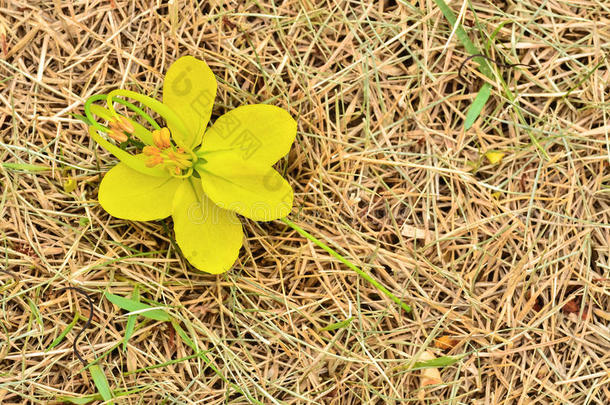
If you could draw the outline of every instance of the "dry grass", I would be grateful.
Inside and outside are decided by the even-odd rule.
[[[73,2],[0,0],[0,22],[7,35],[0,59],[0,153],[2,162],[40,166],[44,168],[0,166],[0,266],[13,274],[0,273],[0,403],[48,403],[63,395],[95,394],[95,387],[70,347],[89,310],[84,299],[72,291],[58,292],[64,286],[81,286],[95,299],[96,318],[77,344],[88,362],[106,353],[100,362],[113,390],[134,391],[117,403],[248,403],[253,398],[263,403],[312,404],[386,404],[418,402],[420,373],[411,364],[425,349],[441,355],[433,341],[446,334],[460,341],[448,354],[468,354],[459,362],[441,370],[443,385],[427,394],[427,403],[470,404],[606,404],[610,402],[610,88],[610,8],[604,0],[451,1],[471,39],[496,59],[535,65],[528,69],[497,69],[491,98],[474,126],[465,132],[462,120],[482,81],[471,61],[464,72],[470,84],[457,79],[458,66],[467,56],[434,1],[290,0],[176,2],[176,7],[141,1],[78,0]],[[81,113],[84,98],[122,86],[159,97],[162,75],[173,60],[186,53],[206,60],[220,80],[214,116],[244,103],[269,102],[286,108],[300,121],[297,142],[281,167],[297,192],[292,219],[357,263],[415,308],[409,316],[338,262],[281,223],[244,222],[247,238],[235,269],[219,277],[192,272],[173,248],[169,222],[133,223],[109,217],[95,201],[100,177],[116,160],[98,148],[70,112]],[[139,318],[126,350],[112,349],[124,336],[128,317],[101,296],[105,290],[127,297],[137,284],[144,299],[163,302],[231,385],[222,379],[199,357],[159,367],[151,367],[194,354],[168,324]],[[58,345],[45,352],[77,313],[84,316]],[[483,153],[493,150],[507,153],[499,164],[490,164]],[[353,320],[332,331],[320,330],[352,316]],[[74,178],[76,190],[65,193],[64,184]],[[515,103],[509,103],[506,88],[517,94]]]

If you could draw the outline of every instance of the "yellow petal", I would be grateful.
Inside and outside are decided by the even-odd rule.
[[[156,177],[145,175],[129,167],[123,163],[119,163],[108,172],[103,178],[99,188],[98,197],[100,204],[110,215],[119,218],[137,221],[144,221],[162,219],[172,214],[172,203],[174,195],[179,185],[184,181],[170,177]]]
[[[254,220],[263,221],[268,221],[281,218],[289,214],[292,208],[293,200],[293,190],[287,181],[276,171],[270,166],[258,164],[254,161],[245,161],[229,152],[217,152],[206,155],[207,163],[197,167],[200,176],[204,192],[219,206]]]
[[[271,165],[288,153],[295,138],[297,126],[296,122],[286,110],[270,105],[257,104],[241,106],[221,116],[206,133],[203,138],[202,151],[206,152],[231,150],[238,156],[247,161],[255,161],[261,164]]]
[[[217,83],[213,73],[206,63],[191,56],[184,56],[175,61],[168,70],[165,77],[163,88],[163,104],[167,105],[183,122],[188,132],[187,134],[178,134],[178,129],[168,122],[168,126],[174,137],[179,136],[184,143],[178,142],[181,146],[192,148],[200,144],[210,118],[217,89]]]
[[[230,270],[238,256],[243,240],[243,234],[241,222],[234,213],[220,208],[213,203],[203,192],[199,183],[192,179],[182,183],[175,195],[173,206],[173,216],[176,241],[186,259],[196,268],[207,273],[217,274]]]

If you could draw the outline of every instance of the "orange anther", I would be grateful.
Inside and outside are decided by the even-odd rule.
[[[130,134],[132,134],[135,130],[134,126],[133,125],[130,120],[123,116],[118,116],[116,122],[118,127]]]
[[[163,162],[163,158],[160,156],[152,156],[151,158],[146,161],[146,166],[150,168],[151,168]]]
[[[150,156],[159,156],[161,152],[156,146],[151,146],[147,145],[142,150],[145,155]]]
[[[153,131],[152,134],[154,144],[160,149],[163,150],[168,148],[171,146],[170,135],[169,130],[165,127],[161,129]]]
[[[114,129],[112,129],[108,132],[108,136],[118,142],[124,142],[128,140],[128,139],[127,135],[122,132],[122,131]]]
[[[167,127],[163,127],[160,131],[160,140],[162,143],[164,148],[167,148],[171,146],[171,135],[169,130]]]

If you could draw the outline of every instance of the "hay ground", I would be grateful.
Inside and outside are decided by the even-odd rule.
[[[94,395],[97,389],[71,349],[89,311],[81,294],[59,288],[78,285],[94,299],[96,315],[90,328],[78,339],[78,348],[88,362],[105,354],[100,363],[112,390],[129,392],[117,404],[270,403],[303,404],[608,404],[610,400],[610,87],[610,6],[604,0],[478,0],[449,2],[473,43],[500,62],[532,64],[532,68],[495,68],[491,97],[473,128],[464,130],[464,117],[484,79],[471,60],[463,70],[465,82],[456,73],[468,54],[433,0],[367,1],[359,0],[281,0],[187,2],[78,0],[73,2],[0,0],[0,111],[0,268],[12,273],[0,273],[0,402],[4,404],[47,404],[66,396]],[[176,58],[188,54],[207,60],[220,82],[213,117],[242,104],[266,102],[288,109],[299,121],[297,142],[280,166],[296,191],[293,220],[362,267],[415,309],[408,315],[346,267],[278,221],[264,224],[243,219],[247,239],[234,269],[220,277],[195,273],[173,248],[170,221],[134,223],[109,217],[95,201],[100,178],[117,160],[91,141],[82,124],[68,113],[80,113],[87,96],[123,87],[159,97],[163,73]],[[189,348],[168,323],[139,318],[125,349],[110,350],[125,336],[127,313],[103,298],[104,290],[128,297],[137,285],[142,298],[165,304],[200,350],[205,350],[218,374]],[[434,390],[420,390],[421,374],[412,365],[426,350],[436,356],[466,354],[459,362],[439,370],[443,382]],[[484,154],[493,150],[505,155],[493,165]],[[51,344],[74,321],[74,328],[56,345]],[[451,347],[441,350],[436,342],[442,335]]]

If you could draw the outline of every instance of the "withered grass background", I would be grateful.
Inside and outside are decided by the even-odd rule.
[[[262,403],[313,404],[374,404],[417,403],[420,396],[420,372],[411,370],[412,363],[425,349],[439,355],[468,353],[460,362],[441,370],[443,385],[425,395],[429,404],[606,404],[610,402],[610,135],[609,97],[610,7],[603,0],[453,1],[449,5],[460,17],[471,40],[501,62],[532,64],[534,68],[497,69],[491,98],[472,130],[463,130],[463,116],[483,81],[471,61],[464,72],[470,83],[459,81],[456,70],[467,55],[433,1],[289,0],[174,2],[83,0],[73,1],[0,1],[0,24],[5,33],[0,58],[0,154],[2,162],[45,166],[44,172],[0,165],[0,266],[15,275],[0,273],[0,403],[50,403],[60,395],[84,395],[96,392],[88,373],[84,371],[70,348],[83,318],[58,346],[44,352],[77,313],[87,315],[86,301],[73,292],[56,292],[63,286],[81,286],[94,297],[96,314],[92,327],[80,338],[79,349],[90,362],[123,338],[127,317],[101,296],[105,290],[127,297],[138,284],[143,297],[164,303],[226,378]],[[101,176],[117,161],[89,139],[83,125],[68,114],[81,112],[85,98],[122,86],[159,98],[164,71],[177,57],[188,54],[207,60],[220,82],[213,117],[244,103],[271,103],[289,110],[299,121],[297,140],[288,157],[278,165],[297,192],[292,220],[334,246],[415,308],[409,316],[348,269],[279,222],[261,223],[243,220],[247,237],[235,269],[219,277],[193,272],[172,246],[171,222],[136,223],[110,218],[95,201]],[[126,352],[115,350],[100,362],[114,390],[138,390],[117,403],[140,404],[248,403],[200,360],[193,359],[168,366],[128,373],[193,354],[165,323],[140,320]],[[435,348],[435,340],[446,334],[460,341],[450,352]],[[506,153],[500,164],[491,164],[483,155],[490,150]],[[320,329],[352,317],[352,322],[331,332]],[[505,86],[517,95],[516,106],[507,101]],[[63,191],[70,178],[76,181],[74,192]],[[531,142],[536,138],[548,157]]]

